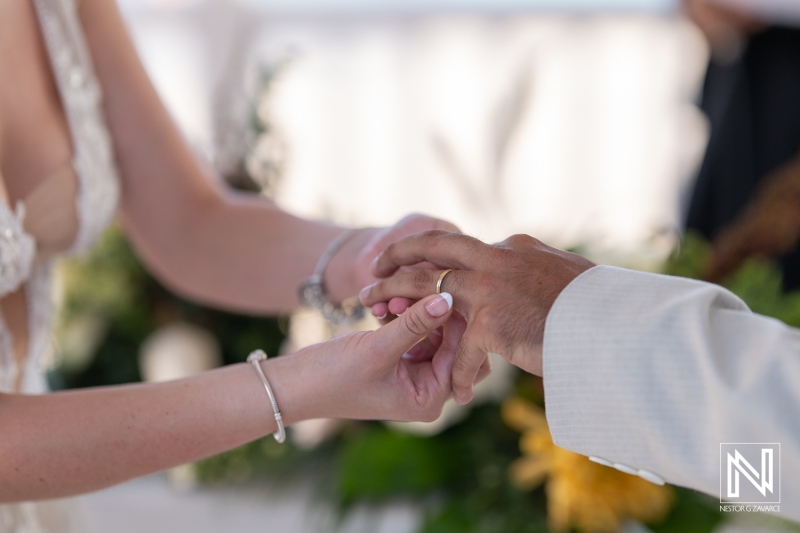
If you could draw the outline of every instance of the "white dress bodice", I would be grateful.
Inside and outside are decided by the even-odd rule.
[[[101,108],[101,91],[93,69],[76,10],[76,0],[34,0],[39,21],[61,100],[69,125],[74,153],[72,163],[78,182],[77,207],[78,231],[69,253],[78,253],[90,246],[112,219],[118,205],[119,183],[109,135]],[[0,203],[0,297],[24,285],[28,306],[28,352],[23,366],[17,365],[12,349],[12,339],[4,320],[0,316],[0,392],[10,392],[21,376],[21,393],[43,393],[46,389],[40,362],[50,348],[52,321],[51,275],[53,260],[35,263],[35,241],[23,230],[24,204],[11,209]],[[64,501],[0,505],[0,533],[71,533],[80,531],[72,504]]]
[[[118,203],[119,183],[109,136],[101,109],[101,91],[93,71],[90,58],[78,19],[75,0],[34,0],[35,6],[61,100],[68,122],[74,151],[72,163],[78,180],[78,194],[75,199],[79,230],[69,252],[78,253],[89,247],[113,218]],[[19,368],[13,355],[10,334],[0,316],[0,392],[9,392],[22,372],[22,392],[43,392],[39,364],[49,345],[51,325],[50,277],[52,260],[34,264],[35,242],[22,228],[24,205],[20,204],[12,210],[4,206],[0,209],[0,298],[25,283],[29,314],[29,346],[24,368]]]

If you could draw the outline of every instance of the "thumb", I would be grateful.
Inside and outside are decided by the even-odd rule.
[[[375,331],[375,341],[380,344],[382,352],[395,357],[405,353],[418,342],[434,330],[446,322],[451,312],[453,301],[452,296],[447,292],[437,295],[433,295],[419,301],[410,307],[396,319]]]
[[[465,405],[474,399],[474,385],[477,381],[481,370],[488,357],[488,351],[481,348],[479,337],[473,325],[468,325],[456,350],[452,373],[452,386],[454,398],[458,404]]]

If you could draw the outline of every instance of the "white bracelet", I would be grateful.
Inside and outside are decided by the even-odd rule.
[[[267,359],[266,353],[263,350],[259,349],[253,351],[248,355],[247,360],[253,366],[260,378],[269,397],[277,425],[277,430],[272,434],[278,443],[284,443],[286,434],[282,420],[282,416],[272,389],[261,366],[260,362]]]

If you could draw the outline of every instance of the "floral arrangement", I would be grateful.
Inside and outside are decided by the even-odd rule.
[[[514,397],[502,404],[501,415],[507,424],[522,433],[520,448],[523,455],[512,463],[509,469],[509,477],[512,483],[526,491],[543,486],[547,499],[548,522],[551,530],[557,532],[568,531],[571,526],[581,531],[610,532],[620,531],[624,519],[633,519],[648,523],[661,523],[673,505],[674,494],[670,487],[654,485],[642,479],[590,461],[587,457],[559,448],[553,442],[543,410],[533,403]]]

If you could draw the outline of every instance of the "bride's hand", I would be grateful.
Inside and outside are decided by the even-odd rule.
[[[298,418],[318,418],[322,417],[411,421],[433,421],[440,415],[444,403],[451,395],[451,373],[456,347],[460,339],[460,332],[447,330],[441,335],[442,327],[451,316],[452,298],[447,294],[430,296],[418,302],[396,320],[374,331],[360,332],[341,336],[302,350],[295,357],[304,359],[302,364],[295,365],[303,375],[295,377],[296,381],[313,393],[306,395],[306,405],[293,407],[301,411]]]
[[[331,300],[337,302],[356,295],[361,288],[377,281],[372,272],[372,263],[389,245],[412,234],[435,229],[454,232],[459,232],[458,228],[449,222],[421,214],[413,214],[405,217],[392,226],[380,228],[366,228],[357,232],[332,259],[326,274]],[[410,300],[405,304],[410,305]]]

